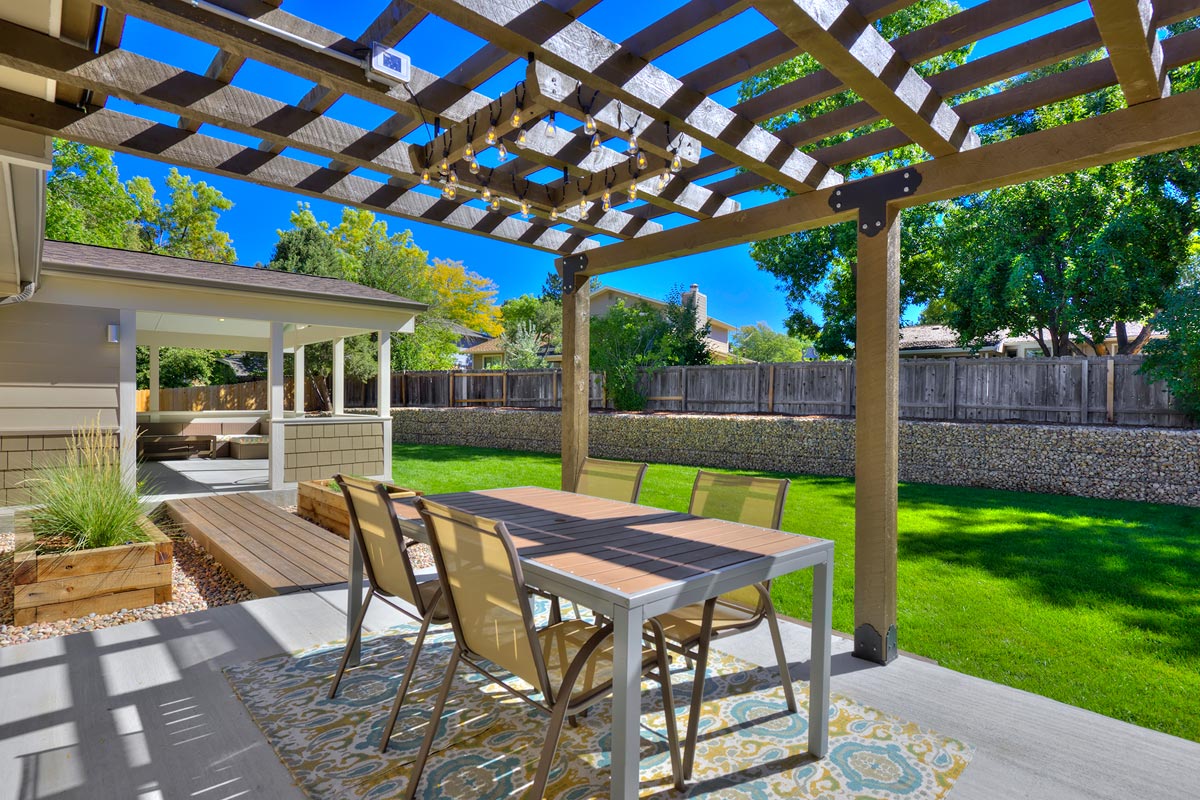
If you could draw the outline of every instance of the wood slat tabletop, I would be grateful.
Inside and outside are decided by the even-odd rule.
[[[815,538],[687,514],[536,487],[520,487],[436,495],[427,499],[505,522],[521,557],[625,593],[646,590],[764,556],[771,556],[823,541]],[[395,501],[400,519],[417,524],[420,519],[410,499]]]

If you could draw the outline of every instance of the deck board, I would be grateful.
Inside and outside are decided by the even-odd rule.
[[[349,545],[341,537],[303,520],[250,494],[240,493],[168,500],[165,504],[167,513],[198,543],[250,590],[260,597],[287,594],[344,582],[347,575]]]

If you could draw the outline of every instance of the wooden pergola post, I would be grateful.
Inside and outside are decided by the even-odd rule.
[[[294,366],[293,370],[294,396],[294,410],[296,414],[302,416],[306,412],[305,395],[305,387],[306,383],[305,372],[305,350],[303,345],[297,345],[294,349]]]
[[[558,262],[563,276],[562,393],[562,443],[561,450],[562,472],[562,487],[564,491],[574,491],[579,470],[588,452],[588,426],[590,383],[589,351],[590,347],[589,325],[590,313],[589,278],[563,266],[565,259]]]
[[[860,213],[856,274],[857,326],[855,341],[856,374],[855,525],[855,656],[885,665],[896,658],[897,582],[898,426],[900,223],[899,210],[889,204],[882,220]]]
[[[344,416],[345,368],[345,337],[338,337],[333,340],[332,351],[332,364],[331,411],[334,416]]]
[[[160,377],[160,348],[156,345],[150,345],[149,350],[149,386],[148,411],[153,412],[160,411],[161,382]]]

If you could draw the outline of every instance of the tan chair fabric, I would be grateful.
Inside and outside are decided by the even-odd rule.
[[[598,627],[579,620],[568,620],[549,627],[538,632],[538,641],[552,687],[560,687],[570,665],[591,636],[596,633]],[[611,635],[592,655],[572,690],[571,702],[577,704],[610,689],[613,677],[613,640]],[[656,651],[652,648],[644,648],[642,655],[643,669],[651,668],[656,658]]]
[[[590,458],[585,458],[580,470],[575,491],[579,494],[625,502],[637,503],[647,464]]]
[[[402,536],[394,526],[390,512],[383,499],[375,489],[376,483],[342,475],[341,480],[345,491],[349,496],[361,536],[364,557],[373,583],[384,592],[412,603],[424,612],[425,606],[414,594],[414,581],[412,577],[412,569]]]

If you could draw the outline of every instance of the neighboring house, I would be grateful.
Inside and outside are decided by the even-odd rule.
[[[459,336],[457,343],[458,351],[456,355],[456,364],[458,368],[474,368],[470,349],[480,344],[489,341],[491,337],[484,333],[472,330],[458,323],[452,322],[447,326]]]
[[[682,294],[681,302],[694,302],[697,313],[697,326],[701,327],[707,322],[710,326],[710,332],[707,341],[714,356],[728,355],[730,351],[730,338],[736,327],[708,315],[707,296],[700,292],[697,284],[693,283],[688,290]],[[667,303],[639,294],[606,286],[603,286],[590,295],[590,312],[592,316],[602,316],[620,300],[627,306],[642,303],[658,309],[666,309]]]
[[[258,443],[269,443],[267,479],[272,489],[337,472],[390,476],[390,401],[383,391],[375,415],[343,416],[344,389],[334,386],[334,417],[305,418],[302,411],[284,408],[284,351],[303,357],[304,345],[325,341],[337,342],[351,336],[374,332],[411,332],[423,304],[347,281],[61,242],[41,242],[39,229],[37,261],[21,261],[20,290],[0,285],[0,506],[21,504],[28,498],[23,484],[33,469],[63,457],[64,438],[84,424],[96,422],[118,433],[127,479],[134,480],[134,444],[140,432],[151,434],[138,443],[203,439],[210,455],[221,437],[255,435]],[[179,346],[268,353],[271,383],[268,408],[239,411],[160,411],[157,393],[159,348]],[[137,413],[136,346],[150,347],[149,412]],[[390,336],[380,337],[379,357],[390,359]],[[319,443],[312,424],[322,424]]]
[[[496,337],[482,342],[463,351],[470,361],[466,368],[473,370],[480,370],[500,368],[504,366],[505,360],[503,341],[501,337]],[[550,363],[557,363],[561,361],[561,356],[556,348],[548,344],[543,344],[539,350],[539,354]]]
[[[1016,358],[1039,357],[1043,355],[1041,347],[1031,335],[1010,335],[1006,329],[987,338],[978,350],[959,346],[957,332],[948,326],[938,325],[917,325],[900,327],[900,357],[1005,357]],[[1140,334],[1143,325],[1136,323],[1126,323],[1128,339],[1132,340]],[[1115,326],[1104,341],[1114,353],[1117,346]],[[1151,339],[1165,338],[1165,333],[1156,331],[1150,334]],[[1091,355],[1091,348],[1086,344],[1076,341],[1080,348]]]

